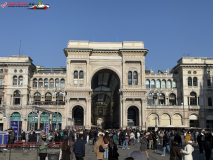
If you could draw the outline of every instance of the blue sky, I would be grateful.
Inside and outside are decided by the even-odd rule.
[[[66,65],[66,58],[62,49],[67,47],[68,40],[85,40],[101,42],[143,41],[149,52],[146,57],[146,69],[152,68],[156,71],[174,67],[179,59],[185,54],[189,54],[194,57],[209,57],[213,58],[212,43],[213,45],[213,1],[211,0],[118,0],[62,0],[58,1],[54,0],[43,0],[43,4],[49,4],[51,8],[44,10],[32,10],[24,8],[12,8],[7,6],[4,8],[0,7],[0,47],[0,57],[7,57],[10,55],[18,55],[20,40],[22,41],[21,48],[22,55],[29,55],[33,60],[35,65],[47,67],[58,67]],[[38,1],[29,0],[23,1],[12,0],[8,2],[33,2],[37,4]],[[6,0],[0,0],[0,5],[8,1]]]

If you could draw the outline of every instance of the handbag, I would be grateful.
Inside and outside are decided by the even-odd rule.
[[[105,151],[102,145],[100,145],[99,148],[99,152],[105,152]]]
[[[41,150],[47,149],[46,148],[46,146],[44,145],[42,145],[38,148]]]

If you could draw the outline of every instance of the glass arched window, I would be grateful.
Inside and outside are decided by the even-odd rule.
[[[150,80],[146,80],[146,88],[150,88]]]
[[[44,87],[47,88],[48,88],[48,79],[46,79],[48,78],[44,79]]]
[[[21,85],[19,86],[23,85],[23,76],[19,76],[19,84],[17,85]]]
[[[147,104],[149,105],[153,105],[154,103],[153,94],[149,93],[147,96]]]
[[[13,104],[16,105],[20,105],[21,99],[21,92],[18,90],[14,91],[13,98],[14,96],[14,99]]]
[[[156,88],[161,88],[161,81],[158,79],[156,82]]]
[[[132,72],[130,70],[128,73],[128,85],[132,85]]]
[[[153,78],[151,81],[151,88],[155,88],[155,80]]]
[[[59,79],[55,79],[55,87],[58,88],[59,88]]]
[[[17,85],[17,76],[13,76],[13,85]]]
[[[33,80],[33,87],[36,88],[37,86],[37,79],[35,77]]]
[[[166,80],[162,80],[162,88],[166,88]]]
[[[42,88],[43,88],[43,79],[41,77],[39,80],[39,86],[37,87]]]
[[[44,103],[46,104],[50,104],[48,102],[51,102],[52,100],[52,94],[49,92],[48,91],[45,95],[45,102],[46,102],[48,103]]]
[[[193,80],[193,86],[197,86],[197,77],[194,77]]]
[[[191,92],[190,95],[190,105],[197,105],[197,97],[195,92]]]
[[[208,106],[212,106],[212,98],[208,98]]]
[[[50,86],[48,87],[53,88],[54,88],[54,79],[52,77],[50,80]]]
[[[169,101],[170,105],[176,105],[176,95],[172,93],[172,94],[169,95]]]
[[[61,88],[65,88],[65,80],[63,79],[62,78],[60,84],[61,82]]]
[[[134,70],[133,77],[133,81],[134,85],[138,85],[138,73],[135,71]]]
[[[158,98],[159,100],[159,104],[164,105],[165,105],[165,95],[161,93]]]
[[[190,77],[188,77],[188,86],[192,86],[192,78]]]
[[[78,71],[74,71],[74,79],[78,79]]]
[[[170,90],[171,86],[171,80],[168,80],[167,83],[167,88],[169,88]]]
[[[177,81],[175,80],[173,80],[173,88],[177,88]]]
[[[39,105],[41,100],[41,94],[38,92],[37,91],[34,95],[34,103],[35,105]]]
[[[84,73],[85,72],[81,71],[79,73],[79,79],[84,79]]]

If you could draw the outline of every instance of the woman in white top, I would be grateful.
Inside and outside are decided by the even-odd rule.
[[[186,147],[185,145],[184,149],[185,150],[181,149],[180,153],[183,153],[183,160],[193,160],[192,153],[194,150],[194,148],[192,146],[192,141],[186,141]]]

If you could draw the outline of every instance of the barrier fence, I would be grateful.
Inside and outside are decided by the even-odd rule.
[[[39,160],[39,146],[38,142],[26,142],[18,141],[14,143],[16,144],[6,144],[0,145],[0,151],[1,149],[0,156],[0,160],[35,160]],[[59,154],[61,146],[63,142],[50,142],[47,147],[47,154]],[[74,142],[70,142],[69,145],[72,146]]]

